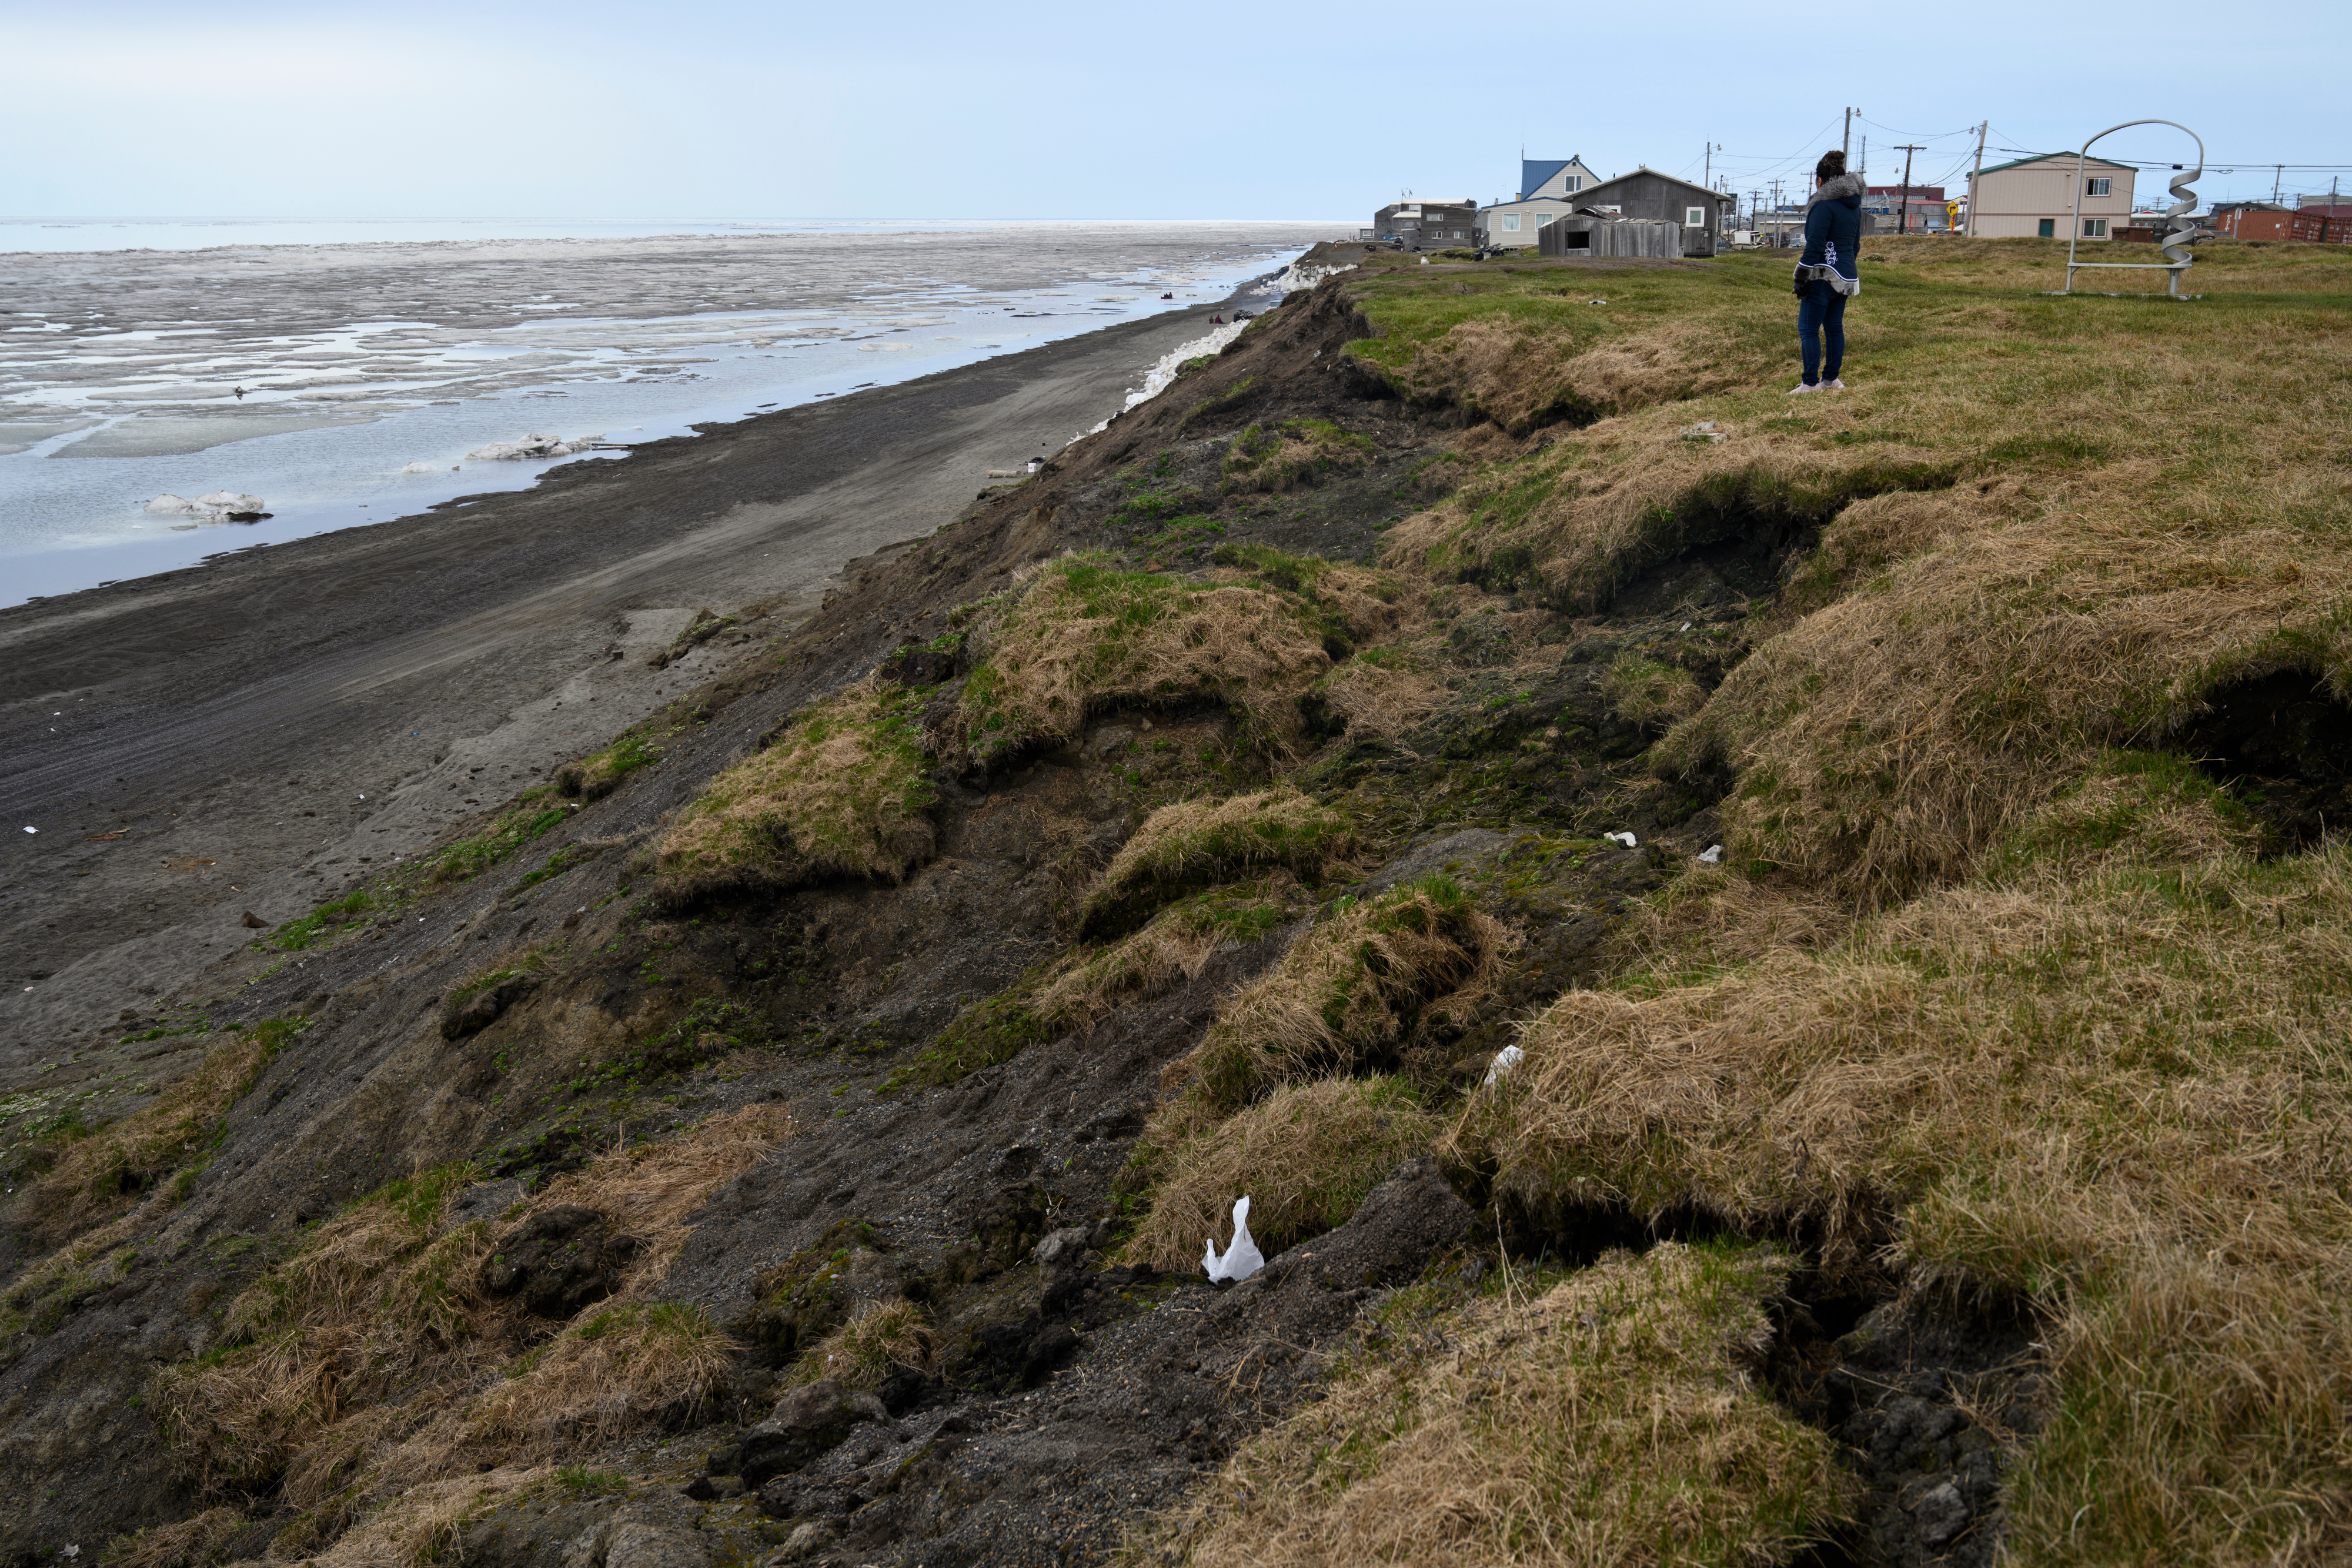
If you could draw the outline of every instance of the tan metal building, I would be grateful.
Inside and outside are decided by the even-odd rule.
[[[2066,238],[2075,213],[2076,155],[2071,152],[2033,156],[1980,170],[1970,184],[1969,232],[1978,237],[2025,237]],[[2086,159],[2082,164],[2081,239],[2106,241],[2128,223],[2132,213],[2134,168],[2096,159]]]

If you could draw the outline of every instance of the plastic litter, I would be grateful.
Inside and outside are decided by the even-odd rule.
[[[1603,833],[1603,839],[1616,841],[1630,849],[1637,846],[1636,837],[1631,831]]]
[[[38,831],[36,827],[27,825],[22,830],[28,834],[36,834]]]
[[[1706,420],[1681,429],[1678,434],[1683,439],[1719,444],[1727,439],[1726,434],[1718,430],[1716,421]]]
[[[1496,1053],[1482,1081],[1482,1086],[1492,1085],[1524,1059],[1524,1051],[1517,1043],[1510,1043]]]
[[[1701,862],[1711,865],[1719,863],[1723,853],[1724,845],[1717,843],[1711,846],[1697,857]]]
[[[1213,1237],[1207,1241],[1203,1260],[1204,1270],[1212,1281],[1240,1281],[1248,1279],[1263,1268],[1265,1260],[1250,1235],[1246,1221],[1251,1198],[1244,1195],[1236,1200],[1233,1211],[1234,1238],[1227,1249],[1220,1255]]]

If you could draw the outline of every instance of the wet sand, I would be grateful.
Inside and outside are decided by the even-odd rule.
[[[121,1013],[218,989],[250,937],[243,914],[282,923],[391,855],[413,853],[748,653],[748,645],[717,641],[662,671],[646,664],[699,610],[770,605],[759,630],[784,631],[813,609],[845,564],[930,533],[971,502],[989,470],[1047,453],[1113,412],[1155,358],[1208,329],[1207,305],[905,383],[707,429],[701,436],[645,444],[623,463],[588,462],[552,470],[534,490],[489,496],[381,524],[229,555],[203,566],[0,611],[0,1094],[27,1065],[95,1044]]]

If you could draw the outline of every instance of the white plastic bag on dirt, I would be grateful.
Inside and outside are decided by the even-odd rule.
[[[1703,863],[1713,865],[1719,863],[1723,853],[1723,845],[1717,843],[1712,845],[1696,858]]]
[[[1603,833],[1602,837],[1606,840],[1613,841],[1621,843],[1628,849],[1636,847],[1636,836],[1631,831]]]
[[[1482,1082],[1482,1086],[1492,1085],[1520,1062],[1524,1056],[1523,1048],[1516,1043],[1507,1044],[1494,1058]]]
[[[1202,1265],[1211,1281],[1244,1281],[1260,1270],[1265,1261],[1246,1228],[1250,1198],[1244,1195],[1236,1200],[1233,1211],[1234,1239],[1221,1256],[1213,1237],[1207,1240]]]

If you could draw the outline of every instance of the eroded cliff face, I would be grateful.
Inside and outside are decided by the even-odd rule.
[[[0,1406],[0,1555],[31,1564],[70,1546],[157,1568],[265,1559],[623,1568],[742,1560],[1046,1563],[1094,1560],[1310,1392],[1341,1347],[1415,1331],[1391,1317],[1404,1284],[1423,1314],[1473,1297],[1506,1246],[1535,1257],[1656,1232],[1625,1214],[1539,1215],[1496,1204],[1476,1168],[1434,1161],[1417,1122],[1475,1092],[1517,1021],[1618,962],[1636,903],[1714,842],[1713,776],[1653,777],[1650,743],[1744,654],[1750,613],[1780,591],[1781,557],[1709,547],[1654,561],[1584,614],[1509,580],[1438,581],[1381,550],[1384,532],[1488,457],[1528,452],[1591,412],[1558,402],[1509,434],[1442,396],[1410,402],[1345,348],[1370,333],[1340,278],[1288,301],[1165,392],[927,535],[855,567],[819,613],[661,716],[644,743],[659,759],[577,774],[515,853],[401,889],[301,949],[266,946],[184,1037],[181,1060],[242,1051],[129,1133],[52,1146],[21,1171]],[[1240,997],[1329,1019],[1314,1071],[1366,1086],[1383,1163],[1300,1155],[1284,1242],[1261,1277],[1226,1288],[1135,1255],[1155,1200],[1217,1151],[1171,1117]],[[892,876],[772,870],[714,883],[668,877],[664,854],[714,780],[864,682],[927,758],[919,846]],[[1072,550],[1110,570],[1239,596],[1312,634],[1255,686],[1101,674],[1074,653],[1073,704],[1017,745],[992,741],[982,697],[1008,687],[1018,610]],[[1281,786],[1345,824],[1327,854],[1211,847],[1175,854],[1091,928],[1090,891],[1164,809]],[[1493,923],[1474,957],[1407,983],[1314,947],[1347,899],[1402,911],[1398,891]],[[1348,1011],[1381,982],[1377,1029]]]

